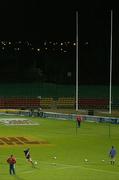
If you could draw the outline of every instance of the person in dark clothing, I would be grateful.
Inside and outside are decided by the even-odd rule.
[[[34,168],[34,164],[31,158],[30,151],[30,149],[28,148],[25,150],[24,151],[25,156],[29,163],[30,162]]]

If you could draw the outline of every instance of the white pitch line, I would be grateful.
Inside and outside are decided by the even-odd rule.
[[[30,170],[28,171],[22,171],[19,173],[24,174],[35,172],[33,171],[35,170]]]
[[[94,171],[107,173],[114,174],[119,174],[119,172],[114,171],[116,172],[112,171],[111,171],[100,169],[98,169],[86,167],[80,165],[76,165],[66,164],[56,163],[56,164],[55,168],[56,166],[58,170],[59,169],[60,171],[60,169],[71,168],[80,168]],[[45,161],[41,161],[39,162],[44,163],[48,165],[53,165],[53,163],[49,163]],[[62,166],[62,167],[57,167],[57,165]],[[64,166],[65,167],[63,167],[63,166]]]
[[[64,167],[57,168],[59,169],[72,168],[79,168],[86,169],[94,171],[107,173],[114,174],[119,174],[119,172],[114,171],[116,172],[113,171],[110,171],[106,170],[98,169],[86,167],[80,166],[82,165],[76,165],[78,166],[74,165],[70,165],[66,164],[68,165],[64,164],[58,164],[61,165],[66,166]],[[57,166],[57,163],[56,164]]]
[[[102,169],[98,170],[100,169],[90,168],[84,167],[80,165],[76,165],[78,166],[74,165],[62,164],[57,163],[59,164],[56,163],[56,166],[58,170],[66,169],[71,168],[79,168],[86,169],[98,172],[108,173],[109,175],[109,173],[112,174],[119,174],[119,172],[114,172],[106,170],[100,170]],[[22,171],[19,173],[25,174],[34,172],[34,170],[31,170],[27,171]],[[41,162],[49,165],[53,165],[51,162],[51,164],[47,162],[43,162],[43,161]],[[57,167],[57,165],[60,165],[65,167]]]

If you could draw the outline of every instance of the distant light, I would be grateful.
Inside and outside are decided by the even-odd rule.
[[[39,47],[37,50],[38,51],[40,51]],[[32,49],[33,49],[33,48],[32,47]]]
[[[15,51],[19,51],[21,49],[19,48],[14,48]]]
[[[2,42],[3,45],[6,46],[6,42]]]
[[[74,46],[76,46],[76,43],[73,43]]]
[[[85,41],[85,45],[88,45],[88,40],[86,43]]]
[[[63,44],[64,43],[61,43],[61,47]]]
[[[46,40],[44,43],[44,46],[48,45],[47,44]]]

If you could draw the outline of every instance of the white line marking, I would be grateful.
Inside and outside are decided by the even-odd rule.
[[[23,174],[32,173],[33,171],[34,170],[30,170],[28,171],[22,171],[19,173]]]
[[[85,167],[80,165],[60,164],[60,163],[56,163],[56,167],[57,167],[57,169],[65,169],[65,168],[82,168],[82,169],[87,169],[87,170],[97,171],[98,172],[110,173],[110,174],[119,174],[119,172],[116,171],[108,171],[108,170],[103,170],[103,169],[95,169],[95,168],[89,168],[89,167]],[[39,161],[43,163],[45,163],[49,165],[50,163],[47,162],[44,162],[44,161]],[[58,168],[57,165],[63,166]],[[54,165],[51,163],[51,165]],[[64,166],[64,167],[63,167]]]

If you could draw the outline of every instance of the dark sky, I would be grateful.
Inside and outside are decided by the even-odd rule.
[[[71,1],[57,1],[53,2],[49,1],[23,1],[25,2],[19,1],[10,1],[4,0],[0,6],[0,40],[26,40],[38,42],[42,40],[71,40],[75,41],[76,35],[76,10],[79,14],[79,40],[80,50],[79,48],[80,55],[83,61],[81,63],[81,72],[86,71],[87,76],[92,73],[92,79],[98,72],[98,78],[102,80],[103,78],[109,78],[109,73],[108,71],[105,76],[105,71],[107,67],[109,72],[109,59],[110,41],[110,11],[111,7],[103,7],[103,1],[95,1],[91,3],[91,1],[83,1],[83,3],[79,2]],[[116,83],[119,83],[119,75],[118,71],[119,63],[118,58],[119,60],[119,12],[117,8],[113,8],[114,17],[113,26],[113,66],[114,72],[113,78]],[[88,42],[88,48],[85,48],[85,42]],[[90,69],[94,71],[94,73],[90,72]]]
[[[101,4],[101,1],[93,3],[93,7],[91,7],[91,5],[87,0],[86,5],[84,1],[84,3],[68,1],[53,1],[55,2],[49,1],[36,1],[38,0],[30,1],[23,1],[25,2],[19,1],[14,1],[16,2],[6,0],[1,3],[0,8],[0,24],[1,38],[14,38],[18,39],[22,38],[27,39],[35,39],[33,40],[40,39],[75,39],[75,14],[77,9],[79,12],[79,27],[82,34],[80,34],[81,36],[85,35],[88,39],[89,33],[90,33],[94,34],[93,32],[92,32],[95,27],[95,34],[99,33],[99,29],[96,29],[99,25],[100,27],[104,25],[104,21],[108,13],[108,8],[103,8]],[[104,13],[105,10],[105,15]]]

